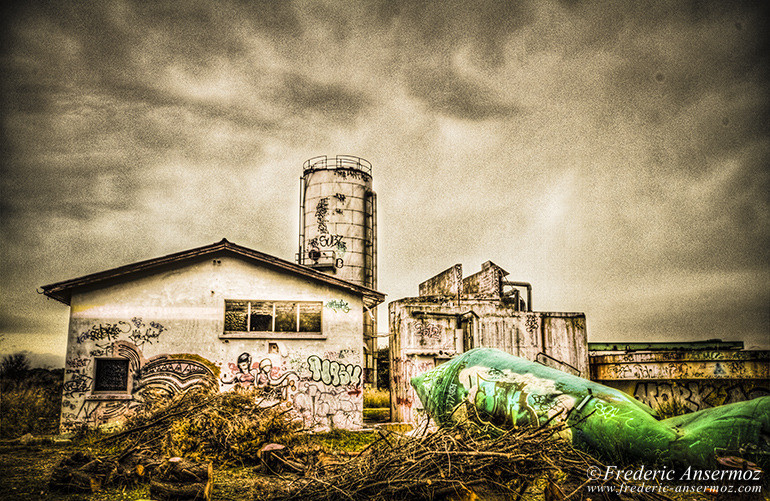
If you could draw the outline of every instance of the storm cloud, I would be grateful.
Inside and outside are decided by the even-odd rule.
[[[111,0],[99,3],[38,1],[6,8],[2,22],[0,227],[4,265],[0,284],[5,300],[0,310],[1,350],[65,351],[67,308],[34,292],[42,285],[209,243],[222,238],[291,260],[297,236],[297,183],[303,161],[317,155],[354,154],[372,161],[379,204],[379,287],[391,300],[417,294],[417,283],[458,262],[470,273],[490,259],[510,272],[512,279],[533,282],[536,309],[586,312],[590,341],[727,339],[767,347],[770,331],[770,173],[767,24],[764,7],[750,3],[700,2],[529,2],[299,1],[143,2]]]

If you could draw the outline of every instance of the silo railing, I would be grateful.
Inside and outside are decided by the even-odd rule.
[[[326,155],[311,158],[304,162],[303,167],[303,171],[306,175],[309,172],[319,170],[348,169],[360,171],[372,176],[372,167],[371,163],[364,159],[355,156],[347,155],[338,155],[330,161]]]

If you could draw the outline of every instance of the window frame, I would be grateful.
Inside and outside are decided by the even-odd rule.
[[[128,357],[112,356],[98,356],[93,358],[93,382],[90,394],[86,399],[93,400],[128,400],[132,399],[133,376],[131,368],[131,361]],[[125,363],[127,368],[126,381],[126,386],[124,390],[96,390],[97,386],[98,366],[100,361],[120,361]]]
[[[325,339],[323,326],[323,316],[324,304],[322,300],[290,300],[258,299],[224,299],[223,306],[223,322],[222,333],[218,336],[222,339]],[[225,330],[228,303],[246,303],[246,331]],[[270,304],[272,308],[271,323],[271,330],[249,330],[251,326],[251,308],[254,303]],[[277,307],[289,304],[294,305],[296,311],[295,330],[291,331],[276,330],[277,316]],[[302,305],[312,305],[318,308],[320,331],[300,331]]]

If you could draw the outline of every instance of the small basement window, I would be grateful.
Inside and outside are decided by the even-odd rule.
[[[125,358],[95,358],[94,393],[129,393],[129,360]]]
[[[225,300],[224,331],[228,333],[258,333],[265,334],[270,333],[289,334],[298,333],[319,335],[321,331],[322,302],[290,301],[229,300]]]

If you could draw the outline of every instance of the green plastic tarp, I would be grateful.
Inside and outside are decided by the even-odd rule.
[[[718,466],[717,457],[738,456],[767,468],[770,457],[770,397],[763,397],[659,421],[651,408],[620,391],[495,349],[476,348],[412,379],[412,383],[426,411],[440,425],[448,425],[464,416],[456,411],[459,403],[468,402],[494,422],[512,427],[564,422],[568,425],[567,434],[575,447],[608,459],[630,463],[661,464],[705,468]]]

